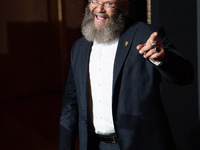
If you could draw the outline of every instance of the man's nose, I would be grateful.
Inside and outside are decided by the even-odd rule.
[[[99,12],[105,12],[104,5],[105,4],[102,4],[98,3],[96,10]]]

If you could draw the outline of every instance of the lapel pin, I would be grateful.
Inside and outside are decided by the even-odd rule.
[[[126,41],[125,44],[126,47],[128,45],[128,41]]]

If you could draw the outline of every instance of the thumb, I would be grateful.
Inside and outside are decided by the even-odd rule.
[[[136,48],[138,49],[136,50],[141,50],[145,45],[146,44],[139,44]]]

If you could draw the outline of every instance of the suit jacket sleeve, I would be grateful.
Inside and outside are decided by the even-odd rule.
[[[161,27],[158,32],[159,33],[158,37],[161,41],[164,47],[164,49],[166,53],[166,55],[163,62],[160,66],[157,67],[161,74],[167,81],[181,85],[183,85],[188,84],[192,82],[194,78],[194,72],[192,64],[183,56],[175,49],[171,42],[169,42],[166,36],[164,29]]]
[[[66,84],[65,93],[63,97],[62,110],[61,112],[60,123],[59,144],[58,147],[59,150],[73,150],[75,146],[75,140],[77,135],[78,129],[78,110],[76,92],[75,83],[74,81],[72,67],[70,67]]]

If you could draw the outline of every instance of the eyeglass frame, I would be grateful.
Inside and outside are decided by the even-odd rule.
[[[104,7],[102,8],[106,8],[103,6],[109,6],[110,8],[111,9],[117,7],[123,3],[124,3],[124,1],[116,5],[112,6],[111,6],[109,2],[105,3],[100,3],[96,0],[91,0],[90,3],[93,4],[91,3],[96,3],[98,8],[100,4],[102,6]]]

